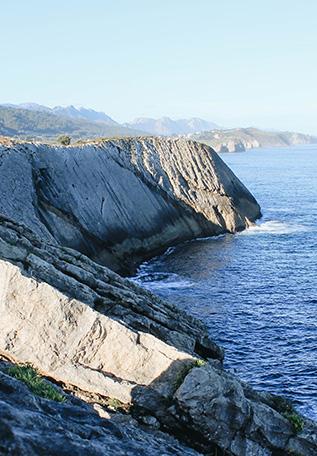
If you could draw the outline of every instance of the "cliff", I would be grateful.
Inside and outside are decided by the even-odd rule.
[[[207,332],[204,324],[117,274],[104,265],[114,262],[116,269],[128,254],[135,262],[168,245],[194,236],[242,229],[259,215],[260,209],[251,194],[209,147],[182,140],[139,139],[110,141],[104,144],[55,149],[44,145],[12,144],[2,145],[0,157],[0,337],[0,400],[2,411],[0,418],[0,452],[7,454],[74,454],[103,455],[106,451],[118,454],[223,454],[227,456],[271,456],[279,454],[308,456],[317,452],[317,426],[302,417],[283,399],[255,391],[222,367],[224,353]],[[30,363],[44,376],[59,386],[63,399],[61,403],[36,396],[10,374],[8,361],[19,364]]]
[[[295,145],[313,144],[317,142],[317,138],[310,135],[292,132],[284,132],[266,131],[254,128],[236,128],[236,129],[208,131],[191,135],[192,139],[210,146],[217,152],[240,152],[249,149],[258,148],[285,147]]]
[[[28,448],[32,447],[35,455],[44,453],[59,456],[61,445],[65,455],[73,454],[74,448],[78,448],[77,454],[103,455],[106,447],[116,448],[125,435],[130,432],[130,438],[122,441],[123,454],[195,454],[191,448],[203,454],[218,454],[241,456],[266,456],[280,454],[312,455],[317,451],[316,440],[317,427],[311,422],[299,416],[285,400],[268,394],[258,393],[222,368],[223,351],[208,337],[203,324],[104,267],[71,249],[50,244],[42,240],[25,227],[2,217],[0,221],[0,357],[19,363],[30,363],[44,375],[92,405],[96,412],[77,401],[75,409],[73,396],[65,398],[65,404],[56,404],[51,400],[36,398],[7,377],[8,371],[0,367],[0,402],[3,410],[0,419],[0,448],[4,454],[28,454]],[[127,412],[137,421],[121,420],[120,410]],[[163,436],[159,430],[174,435],[182,444]],[[43,432],[50,427],[50,438],[43,438]],[[115,416],[109,415],[115,406],[118,410]]]
[[[141,261],[175,244],[192,238],[242,230],[260,216],[260,208],[251,194],[217,155],[207,146],[180,139],[141,138],[116,140],[76,147],[51,147],[46,145],[20,144],[9,146],[0,146],[0,213],[26,225],[46,240],[76,249],[98,262],[121,272],[128,272]]]

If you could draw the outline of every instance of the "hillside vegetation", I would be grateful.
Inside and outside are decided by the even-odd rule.
[[[5,136],[12,136],[24,139],[54,139],[59,135],[69,135],[74,139],[103,137],[126,136],[135,136],[145,133],[124,127],[120,125],[110,125],[100,122],[94,122],[62,116],[43,111],[35,111],[27,109],[0,106],[0,135]]]

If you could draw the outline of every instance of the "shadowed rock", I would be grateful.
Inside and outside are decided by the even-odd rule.
[[[17,312],[24,302],[26,309],[25,324],[29,321],[28,306],[32,306],[32,301],[41,303],[40,307],[34,309],[34,316],[45,322],[46,315],[43,292],[54,294],[58,290],[63,293],[64,307],[71,307],[74,299],[88,306],[87,310],[97,315],[101,314],[119,322],[132,330],[150,334],[165,342],[191,354],[196,353],[203,356],[223,359],[223,350],[209,338],[204,324],[180,310],[175,306],[162,300],[128,280],[121,277],[107,268],[95,263],[85,256],[73,250],[44,242],[26,228],[0,216],[0,257],[19,267],[15,268],[6,262],[1,261],[0,292],[2,299],[0,303],[3,308],[3,316],[8,312],[6,308],[14,298]],[[5,339],[8,330],[2,318],[0,322],[2,329],[0,336]],[[30,287],[30,295],[25,295],[25,287]],[[36,285],[41,282],[42,290]],[[16,289],[12,296],[12,288]],[[56,298],[58,305],[60,297]],[[52,305],[50,299],[47,305]],[[70,314],[67,310],[65,317]],[[10,326],[15,327],[11,321]]]
[[[0,212],[17,221],[22,222],[43,238],[80,251],[100,263],[120,272],[129,272],[141,261],[179,242],[198,237],[242,230],[260,216],[260,208],[251,194],[212,149],[205,145],[182,139],[141,138],[107,141],[100,144],[64,148],[45,145],[17,144],[10,147],[0,146]]]
[[[182,140],[140,139],[110,141],[103,144],[67,149],[27,144],[3,147],[0,152],[0,210],[5,214],[0,216],[0,350],[21,362],[30,362],[43,373],[88,397],[113,398],[131,406],[135,416],[141,423],[154,423],[201,452],[240,456],[274,456],[295,453],[306,456],[317,453],[316,425],[293,415],[298,428],[275,404],[273,396],[258,393],[221,368],[223,350],[210,339],[203,324],[100,264],[109,264],[116,269],[129,269],[136,262],[171,244],[196,236],[243,229],[260,214],[256,201],[234,175],[210,148]],[[135,439],[126,426],[124,431],[101,423],[97,415],[63,404],[55,405],[27,394],[24,389],[17,396],[16,384],[0,372],[0,400],[4,406],[0,420],[0,441],[5,451],[25,455],[35,447],[35,454],[100,454],[102,446],[114,454],[196,454],[189,448],[185,448],[166,437],[172,446],[164,444],[157,433],[148,439],[137,426]],[[210,361],[204,366],[196,369],[198,355]],[[40,436],[47,429],[51,434],[44,443]],[[129,445],[121,434],[132,436]],[[118,438],[122,440],[122,448],[118,448]],[[60,441],[56,435],[60,428]],[[95,262],[81,252],[86,252]],[[146,443],[138,444],[140,438]]]
[[[7,375],[4,366],[0,366],[0,455],[28,456],[33,455],[58,456],[100,456],[109,455],[140,456],[183,455],[194,456],[200,454],[190,448],[184,446],[173,438],[159,431],[143,428],[130,418],[118,415],[108,419],[101,419],[91,406],[70,395],[66,395],[67,402],[60,403],[34,396],[28,388],[21,382]]]
[[[221,449],[235,456],[257,456],[298,454],[307,456],[317,454],[317,427],[314,423],[295,414],[302,422],[302,429],[296,429],[286,413],[271,405],[277,402],[276,397],[270,394],[258,393],[247,385],[221,368],[208,364],[200,369],[195,368],[189,373],[175,395],[176,406],[172,411],[175,416],[180,416],[200,437],[206,443],[214,440]]]

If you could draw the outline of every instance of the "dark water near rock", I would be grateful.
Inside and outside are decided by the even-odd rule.
[[[256,226],[242,233],[192,241],[181,245],[142,265],[135,279],[144,286],[181,307],[207,324],[212,337],[226,349],[226,366],[259,389],[267,390],[291,398],[304,414],[317,419],[317,176],[317,146],[302,146],[294,148],[258,150],[235,154],[223,154],[222,158],[254,194],[262,207],[263,217]]]

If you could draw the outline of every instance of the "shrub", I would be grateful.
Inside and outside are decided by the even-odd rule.
[[[290,400],[277,395],[272,397],[270,405],[277,411],[281,414],[292,424],[294,432],[298,433],[303,430],[304,426],[304,420],[296,411],[293,404]]]
[[[302,417],[298,414],[296,412],[288,413],[286,412],[282,415],[286,418],[287,418],[292,425],[295,433],[296,432],[297,433],[303,430],[304,426],[304,421]]]
[[[58,137],[57,141],[62,145],[70,145],[71,141],[71,137],[66,135],[62,135]]]
[[[32,392],[36,395],[41,397],[59,402],[65,402],[66,399],[64,395],[59,392],[54,386],[50,384],[41,377],[40,376],[35,368],[30,364],[26,364],[22,365],[15,365],[7,369],[9,375],[25,383]]]

